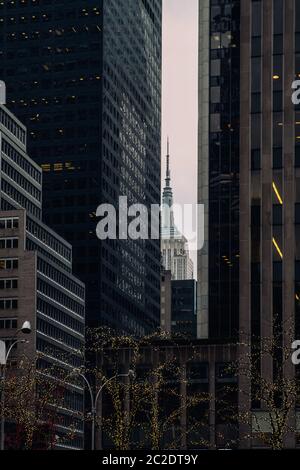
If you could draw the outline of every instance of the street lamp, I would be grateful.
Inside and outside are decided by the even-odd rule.
[[[80,370],[76,370],[77,374],[84,380],[88,388],[90,395],[92,410],[92,441],[91,446],[92,450],[95,450],[95,431],[96,423],[97,407],[98,401],[101,395],[102,391],[108,383],[112,381],[117,378],[121,378],[123,377],[130,378],[134,379],[135,375],[134,370],[129,370],[128,374],[117,374],[110,378],[105,381],[100,387],[95,396],[94,395],[91,384],[85,375]]]
[[[11,352],[16,345],[21,343],[24,344],[24,343],[28,344],[30,341],[22,339],[23,340],[17,340],[13,341],[6,353],[5,343],[0,340],[0,346],[3,345],[2,349],[4,352],[3,362],[0,363],[3,367],[3,370],[1,379],[2,383],[1,402],[1,433],[0,446],[0,450],[4,450],[5,446],[5,413],[4,409],[5,401],[5,390],[6,368],[7,362],[9,358]],[[24,334],[30,334],[32,330],[31,325],[29,321],[25,321],[20,329],[16,331],[16,332],[13,338],[20,332]]]

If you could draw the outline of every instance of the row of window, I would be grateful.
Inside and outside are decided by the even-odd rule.
[[[38,337],[36,347],[38,352],[45,354],[49,357],[54,358],[64,363],[73,365],[74,367],[79,368],[83,365],[83,358],[74,354],[67,353],[64,349],[53,345],[46,341]]]
[[[41,214],[41,208],[31,202],[25,195],[20,192],[11,184],[3,178],[2,179],[2,189],[5,194],[6,194],[29,213],[33,215],[38,218],[40,218]],[[3,176],[5,176],[4,173]]]
[[[40,184],[41,184],[42,178],[42,173],[40,169],[38,169],[34,166],[20,153],[11,145],[4,139],[2,139],[2,144],[1,148],[2,152],[19,166],[27,173],[36,181]]]
[[[16,299],[0,299],[0,310],[14,310],[18,308],[18,300]]]
[[[66,308],[79,315],[84,317],[84,306],[69,297],[58,289],[50,285],[46,282],[38,278],[37,285],[37,290],[46,296],[55,301]]]
[[[72,259],[72,250],[61,241],[56,238],[54,234],[47,230],[39,224],[34,221],[28,217],[27,220],[27,230],[33,235],[48,246],[54,251],[63,257],[70,262]]]
[[[13,318],[4,319],[2,317],[0,320],[0,330],[3,329],[17,329],[17,319]]]
[[[284,281],[283,263],[282,261],[274,261],[273,264],[273,282],[278,283],[280,283]],[[260,284],[261,280],[261,273],[262,267],[261,263],[252,263],[251,269],[252,273],[251,275],[252,281],[252,283]],[[296,283],[300,282],[300,261],[296,261],[295,264],[295,281]]]
[[[18,171],[10,165],[4,160],[2,162],[2,171],[12,180],[25,191],[38,201],[40,202],[41,198],[41,189],[36,187],[35,185],[34,185]]]
[[[0,270],[11,270],[18,269],[18,259],[16,258],[3,258],[1,259],[0,260]]]
[[[18,248],[19,244],[19,242],[18,238],[0,238],[0,249],[14,249]]]
[[[26,133],[24,129],[23,129],[18,125],[16,123],[3,109],[0,109],[0,123],[3,125],[15,136],[24,144],[26,144]]]
[[[67,272],[71,272],[71,270],[70,266],[66,264],[67,263],[61,261],[56,257],[50,254],[48,251],[41,248],[40,244],[39,244],[32,240],[28,236],[26,240],[26,250],[29,251],[35,251],[43,256],[62,268]]]
[[[19,226],[19,218],[1,218],[0,221],[0,229],[9,229],[18,228]]]
[[[51,279],[75,295],[84,300],[84,288],[72,280],[67,276],[47,263],[43,260],[39,258],[38,261],[38,270],[45,275],[50,279]]]
[[[51,318],[56,321],[80,334],[84,335],[84,322],[79,321],[70,315],[39,298],[38,297],[37,304],[37,311]]]
[[[0,290],[11,289],[17,289],[18,287],[18,279],[0,279]]]
[[[61,329],[56,327],[53,325],[45,321],[38,318],[37,323],[37,330],[42,333],[55,340],[76,350],[82,350],[83,342],[77,338],[67,333]]]

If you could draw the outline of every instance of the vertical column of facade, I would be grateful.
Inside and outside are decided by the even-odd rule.
[[[180,390],[181,402],[180,406],[181,406],[180,418],[181,440],[181,449],[186,451],[187,447],[187,435],[188,431],[187,424],[187,376],[186,355],[184,351],[180,357],[181,364],[180,367]]]
[[[293,326],[294,322],[294,311],[295,307],[294,296],[294,281],[295,273],[294,269],[295,261],[295,229],[294,225],[295,197],[295,176],[294,153],[294,143],[295,139],[294,126],[294,119],[295,117],[293,104],[291,98],[291,84],[294,79],[294,53],[295,49],[294,36],[294,4],[294,0],[285,0],[285,16],[284,55],[285,59],[284,64],[284,145],[283,149],[284,165],[284,186],[283,190],[284,200],[284,277],[285,281],[284,286],[284,301],[283,318],[285,322]],[[290,348],[290,342],[286,345]]]
[[[241,0],[241,34],[240,38],[241,58],[241,75],[240,79],[241,93],[240,139],[242,144],[240,154],[240,259],[240,297],[239,301],[240,315],[240,343],[239,352],[242,358],[249,358],[248,340],[251,329],[250,306],[250,277],[251,255],[250,222],[251,224],[250,201],[250,186],[251,182],[250,165],[250,79],[250,51],[251,23],[250,19],[251,11],[251,3],[247,0]],[[249,390],[250,385],[246,376],[242,373],[239,378],[239,408],[241,413],[250,409],[250,401],[248,395],[245,391]],[[240,431],[240,438],[242,447],[246,446],[247,442],[244,438],[248,433],[247,426],[241,426]]]
[[[272,254],[272,226],[271,222],[272,218],[272,115],[272,57],[271,53],[272,49],[272,15],[273,9],[272,4],[272,0],[266,0],[261,3],[263,8],[262,51],[262,145],[261,178],[261,221],[262,225],[261,240],[261,270],[262,288],[261,295],[263,308],[261,314],[261,334],[262,338],[271,338],[273,334],[273,322],[272,307],[273,303],[272,294],[272,273],[273,269]],[[272,376],[272,363],[269,356],[267,357],[262,357],[261,368],[262,376],[270,380]]]
[[[209,330],[208,316],[209,300],[209,272],[208,268],[209,258],[208,246],[209,228],[209,139],[209,62],[210,40],[210,0],[200,0],[199,3],[199,145],[198,152],[199,156],[198,163],[198,201],[205,206],[204,230],[205,238],[203,249],[199,252],[198,259],[198,301],[197,332],[198,338],[204,339],[208,338]]]
[[[291,83],[293,82],[295,73],[295,0],[285,0],[284,35],[284,92],[283,96],[284,116],[284,139],[283,143],[284,175],[283,195],[284,203],[284,246],[283,277],[284,281],[283,288],[283,323],[285,327],[283,338],[283,350],[289,353],[295,330],[295,264],[296,254],[295,249],[296,245],[295,234],[295,203],[296,199],[295,182],[295,150],[294,146],[295,138],[295,116],[294,107],[291,98]],[[294,371],[292,361],[288,359],[284,364],[283,373],[289,377],[293,377]],[[295,433],[288,433],[285,444],[287,447],[295,448]],[[291,429],[295,429],[295,416],[293,412],[291,418],[290,425]]]
[[[209,429],[210,435],[209,433],[210,448],[212,449],[216,448],[216,367],[215,348],[212,346],[209,350],[209,398],[210,402],[209,407]]]

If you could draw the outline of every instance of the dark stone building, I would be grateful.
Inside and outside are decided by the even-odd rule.
[[[1,58],[0,75],[7,85],[7,106],[27,125],[30,137],[29,146],[30,156],[43,167],[44,187],[44,214],[46,222],[74,246],[74,271],[86,283],[87,319],[90,326],[105,325],[141,335],[159,326],[160,302],[160,251],[159,240],[134,241],[130,240],[100,242],[96,237],[96,209],[102,203],[118,204],[119,196],[128,196],[128,204],[141,203],[147,206],[160,203],[161,60],[161,26],[162,0],[74,0],[13,1],[0,4],[1,38],[0,54]]]
[[[213,1],[205,0],[199,2],[199,117],[199,203],[205,204],[205,246],[199,253],[198,266],[199,293],[198,298],[198,336],[202,338],[223,339],[229,341],[238,334],[239,273],[239,183],[240,149],[240,16],[241,1]]]
[[[241,344],[251,337],[273,339],[276,331],[282,339],[280,347],[290,348],[292,337],[299,337],[299,285],[300,242],[299,223],[300,181],[299,140],[300,120],[299,107],[292,103],[292,84],[300,75],[300,6],[298,1],[290,0],[238,1],[200,0],[200,69],[199,110],[200,114],[199,137],[199,202],[206,205],[206,246],[199,255],[199,269],[198,336],[212,340],[217,337],[224,341],[239,336]],[[256,365],[263,378],[271,383],[279,377],[275,364],[275,356],[266,358],[262,355]],[[283,373],[292,378],[294,372],[291,360],[287,360]],[[245,408],[258,407],[258,413],[263,412],[263,403],[252,403],[250,398]],[[295,447],[295,432],[285,439],[286,447]],[[240,388],[245,390],[252,384],[240,378]],[[297,429],[293,414],[291,428]],[[244,358],[251,349],[240,351]],[[249,349],[255,346],[250,340]]]
[[[237,345],[209,345],[206,341],[162,340],[157,338],[139,347],[138,352],[127,346],[117,348],[104,348],[102,354],[98,356],[98,368],[103,377],[111,378],[116,370],[126,373],[133,368],[135,372],[134,384],[130,384],[129,378],[118,378],[119,384],[115,388],[105,387],[103,393],[98,412],[101,417],[97,422],[102,424],[97,428],[96,449],[114,449],[116,445],[112,436],[118,424],[116,420],[119,410],[119,401],[116,409],[112,396],[117,389],[122,401],[121,407],[124,419],[122,430],[126,429],[126,419],[131,420],[130,437],[130,449],[150,449],[153,444],[153,433],[159,435],[159,448],[167,450],[177,449],[186,450],[228,448],[235,448],[239,446],[239,434],[237,420],[238,384],[231,368],[237,361]],[[132,402],[135,393],[129,389],[131,385],[139,390],[138,404]],[[141,399],[145,393],[145,403]]]

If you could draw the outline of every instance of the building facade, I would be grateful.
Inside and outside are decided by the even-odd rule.
[[[36,365],[39,374],[59,363],[65,370],[70,372],[84,364],[85,292],[84,284],[72,275],[72,246],[42,222],[42,170],[28,157],[26,145],[26,129],[4,106],[0,106],[0,141],[1,145],[0,166],[0,337],[9,343],[24,321],[29,320],[33,326],[29,344],[16,349],[14,357],[21,355],[25,348],[26,354],[34,360],[39,355]],[[84,389],[82,384],[70,379],[64,386],[64,400],[55,419],[56,448],[83,449],[84,425],[83,419],[84,403]],[[74,427],[75,431],[73,438],[69,437]]]
[[[197,282],[193,280],[176,281],[172,280],[171,271],[163,271],[161,279],[161,330],[171,335],[180,336],[187,339],[190,338],[197,339]]]
[[[171,285],[172,291],[172,315],[171,317],[172,333],[181,335],[188,338],[197,338],[197,283],[195,280],[186,280],[184,281],[172,281]]]
[[[236,338],[248,345],[250,354],[256,346],[251,338],[272,340],[279,334],[281,354],[290,348],[292,339],[299,337],[299,200],[300,193],[299,176],[299,107],[292,103],[292,84],[299,76],[300,3],[294,0],[210,1],[200,0],[199,113],[199,202],[206,205],[206,248],[199,254],[198,325],[198,337],[229,339]],[[267,381],[275,383],[278,378],[278,354],[267,358],[262,354],[257,363],[257,372]],[[290,359],[281,371],[285,378],[293,377],[294,369]],[[295,447],[295,432],[284,440],[287,447]],[[251,386],[251,380],[240,379],[240,388],[245,389]],[[249,401],[245,406],[258,408],[261,412],[264,405]],[[290,427],[296,429],[294,413]]]
[[[172,307],[172,276],[171,271],[162,270],[161,279],[161,308],[160,325],[162,330],[169,334],[171,333],[171,329]]]
[[[198,168],[199,200],[205,207],[205,244],[198,257],[198,277],[199,281],[198,300],[198,337],[223,338],[230,339],[237,335],[238,325],[239,277],[239,153],[240,77],[240,1],[208,1],[199,1],[199,164]]]
[[[130,442],[130,449],[149,449],[153,444],[153,429],[150,425],[151,421],[155,428],[155,432],[159,437],[160,446],[166,450],[179,449],[184,451],[193,450],[235,448],[239,447],[239,437],[237,421],[237,400],[238,386],[236,377],[229,372],[230,366],[237,361],[237,347],[233,345],[210,345],[203,341],[186,341],[160,340],[156,338],[153,344],[144,344],[139,347],[138,362],[136,358],[136,351],[120,345],[118,351],[105,347],[102,355],[98,357],[98,367],[104,377],[109,377],[116,364],[126,373],[134,366],[136,374],[136,382],[133,387],[138,387],[140,397],[145,394],[147,405],[137,399],[138,403],[132,404],[133,393],[129,393],[130,384],[127,379],[119,381],[124,388],[122,406],[123,411],[133,409],[136,413],[131,423]],[[109,424],[111,418],[113,421],[118,413],[107,389],[103,394],[99,407],[102,418],[102,428],[97,431],[96,442],[96,449],[115,449]],[[149,398],[149,382],[156,398]],[[222,410],[226,401],[227,413]],[[155,417],[150,413],[155,409]]]
[[[3,27],[0,76],[7,84],[7,105],[28,127],[30,138],[29,151],[34,161],[42,166],[44,178],[44,214],[46,222],[74,246],[74,271],[86,283],[87,319],[90,326],[105,325],[141,335],[154,329],[159,325],[160,301],[160,240],[108,240],[101,242],[96,238],[96,210],[101,203],[109,203],[117,207],[120,196],[127,196],[129,204],[160,204],[160,140],[161,118],[161,23],[162,9],[161,0],[94,0],[90,2],[79,0],[68,2],[53,0],[42,0],[35,2],[4,2],[0,7],[0,20]]]

